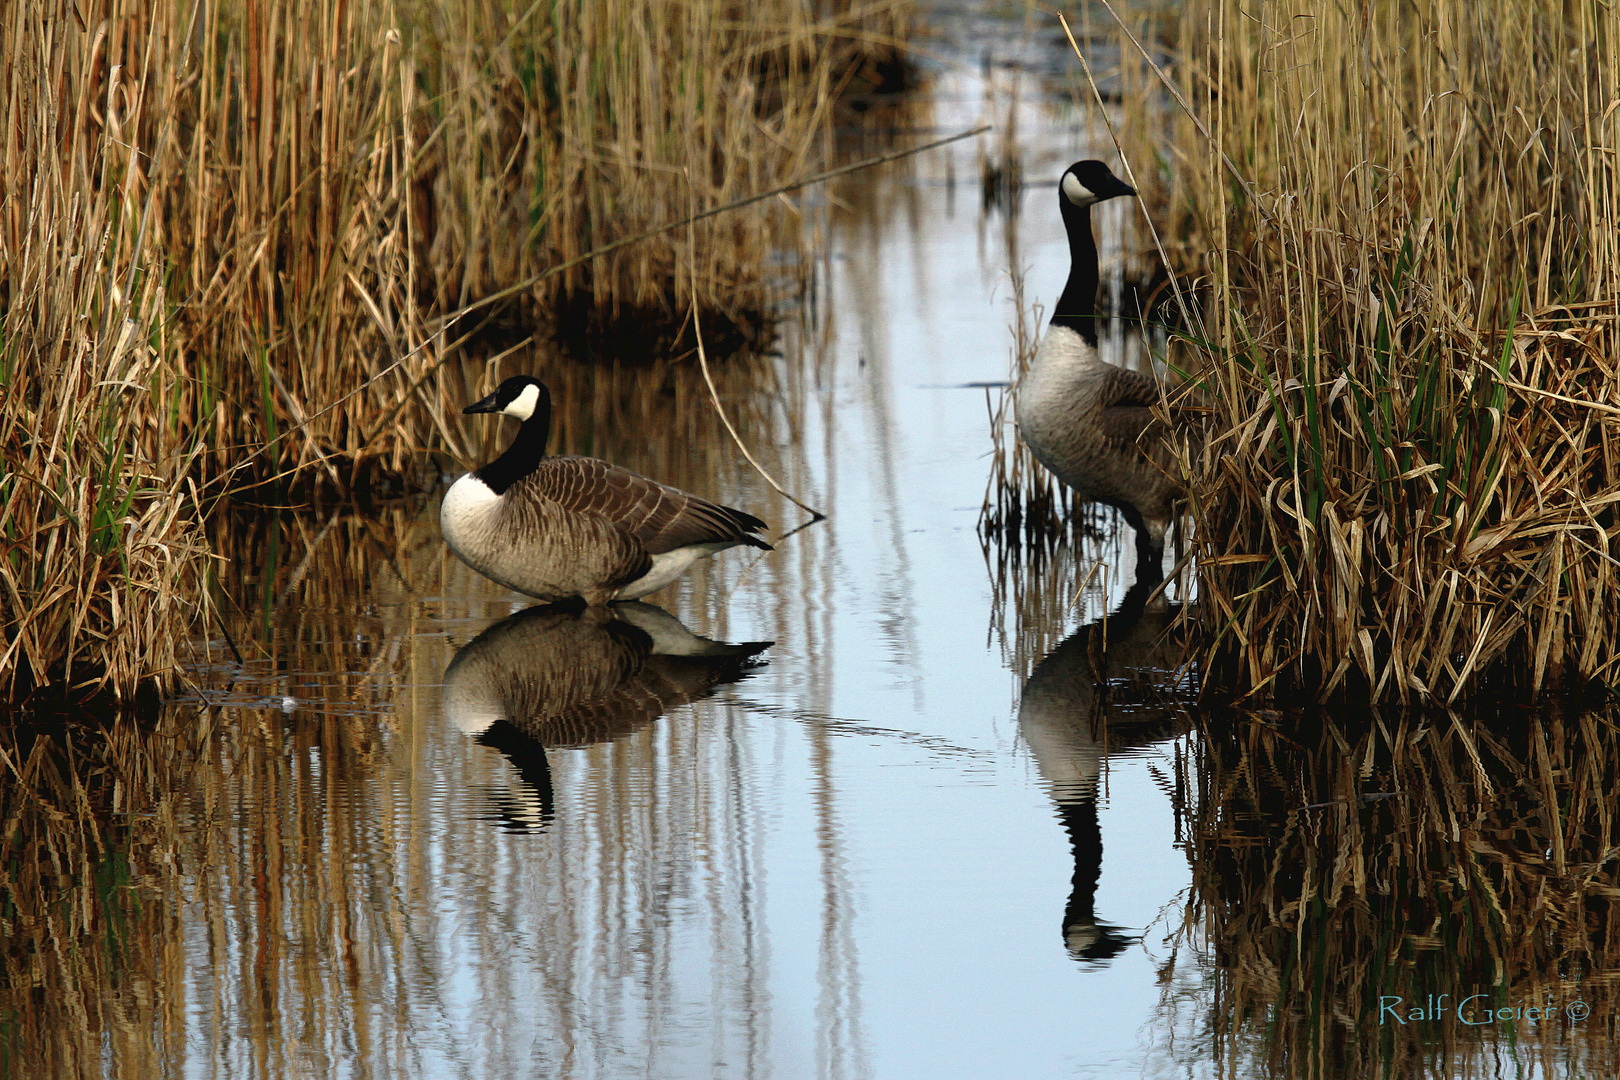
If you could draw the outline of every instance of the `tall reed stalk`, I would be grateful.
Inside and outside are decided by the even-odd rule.
[[[798,178],[822,153],[839,93],[868,83],[871,53],[894,54],[906,24],[899,4],[617,0],[481,1],[450,7],[411,0],[326,0],[285,6],[256,0],[17,0],[0,10],[0,511],[0,697],[85,667],[120,692],[173,665],[173,645],[196,629],[203,566],[199,523],[209,498],[253,486],[262,500],[284,500],[288,482],[338,493],[396,489],[434,474],[421,450],[437,445],[462,401],[455,342],[496,314],[502,331],[541,332],[560,314],[599,324],[620,313],[639,326],[679,323],[691,297],[675,295],[675,267],[687,264],[684,229],[548,277],[544,272],[608,243]],[[695,231],[695,299],[740,327],[755,324],[782,290],[798,230],[789,205],[782,199],[702,223]],[[671,342],[668,332],[632,339],[646,349]],[[467,306],[505,294],[469,316]]]
[[[1616,148],[1620,146],[1620,14],[1611,6],[1541,0],[1282,4],[1266,0],[1226,0],[1184,8],[1170,81],[1187,105],[1162,143],[1140,131],[1159,148],[1172,216],[1161,225],[1179,270],[1199,277],[1208,305],[1172,360],[1198,370],[1217,404],[1206,454],[1190,464],[1203,616],[1213,653],[1240,690],[1262,694],[1299,682],[1326,693],[1353,688],[1376,699],[1452,699],[1498,676],[1532,693],[1558,678],[1614,679],[1620,651],[1615,503],[1620,502],[1620,246]]]
[[[0,12],[0,61],[6,102],[0,156],[0,494],[0,698],[20,696],[52,678],[78,691],[107,686],[127,693],[147,676],[174,670],[177,645],[196,628],[206,557],[191,472],[200,442],[170,438],[168,413],[187,382],[175,361],[174,309],[164,273],[141,262],[161,234],[151,173],[162,165],[136,147],[138,118],[145,110],[161,115],[169,101],[112,60],[143,39],[138,26],[105,23],[89,35],[61,11],[52,19],[13,5]]]

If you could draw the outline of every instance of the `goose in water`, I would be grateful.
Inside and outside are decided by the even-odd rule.
[[[1173,463],[1164,427],[1155,421],[1150,410],[1160,396],[1159,382],[1153,375],[1121,368],[1100,359],[1094,312],[1099,280],[1098,257],[1092,232],[1090,207],[1106,199],[1137,193],[1099,161],[1086,160],[1068,167],[1060,183],[1060,207],[1070,247],[1070,274],[1032,364],[1019,381],[1015,410],[1021,437],[1039,462],[1081,498],[1117,507],[1136,532],[1139,580],[1162,580],[1164,535],[1173,517],[1172,504],[1182,493],[1182,485],[1172,478]]]
[[[549,603],[581,596],[589,605],[636,599],[670,584],[700,559],[738,545],[773,550],[757,533],[766,528],[764,521],[738,510],[723,507],[591,457],[546,457],[551,411],[551,394],[540,380],[520,375],[504,381],[493,394],[465,408],[464,413],[497,413],[522,421],[516,437],[503,455],[458,479],[445,495],[440,516],[442,533],[450,548],[469,566],[502,585]]]

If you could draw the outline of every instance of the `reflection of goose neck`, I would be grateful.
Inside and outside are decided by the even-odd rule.
[[[1095,893],[1100,876],[1103,847],[1096,803],[1093,798],[1059,805],[1058,812],[1069,838],[1074,861],[1070,898],[1064,916],[1064,933],[1072,951],[1076,946],[1075,936],[1095,930]]]
[[[720,684],[744,678],[751,659],[772,643],[727,644],[696,635],[667,613],[643,602],[590,607],[580,603],[536,606],[493,624],[457,652],[444,673],[443,710],[448,721],[509,758],[528,792],[518,797],[495,795],[496,817],[508,826],[528,831],[544,828],[553,815],[554,795],[547,748],[578,747],[625,737],[654,721],[670,708],[707,696]]]
[[[1098,922],[1095,912],[1095,896],[1101,872],[1103,848],[1097,805],[1094,798],[1059,806],[1059,815],[1069,836],[1074,863],[1070,894],[1064,913],[1062,930],[1065,947],[1074,959],[1095,962],[1108,960],[1125,950],[1137,938],[1119,932],[1118,928]]]
[[[524,794],[511,798],[495,797],[496,816],[507,829],[516,832],[535,832],[545,830],[555,818],[555,796],[549,761],[543,744],[527,736],[515,726],[500,719],[478,735],[478,743],[496,750],[509,760],[517,771]]]
[[[1097,801],[1103,764],[1111,751],[1150,743],[1174,735],[1185,718],[1177,706],[1143,709],[1144,700],[1130,696],[1128,682],[1115,688],[1111,682],[1128,673],[1162,674],[1174,667],[1180,652],[1168,636],[1169,612],[1149,614],[1145,605],[1152,583],[1139,583],[1128,591],[1119,608],[1108,619],[1082,627],[1044,657],[1026,682],[1019,706],[1019,731],[1052,798],[1069,839],[1074,865],[1070,892],[1062,923],[1066,949],[1076,960],[1105,961],[1123,950],[1135,939],[1096,919],[1095,894],[1101,874],[1103,848]]]
[[[473,734],[503,720],[548,745],[583,745],[617,738],[652,720],[669,708],[705,695],[717,685],[743,677],[746,662],[771,643],[725,644],[694,634],[671,615],[647,603],[623,603],[602,609],[566,604],[533,607],[492,625],[457,653],[446,670],[444,690],[445,715],[463,730]]]

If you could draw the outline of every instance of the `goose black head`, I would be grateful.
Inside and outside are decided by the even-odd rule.
[[[1094,320],[1095,298],[1099,282],[1098,258],[1090,220],[1090,208],[1093,204],[1121,195],[1135,195],[1135,189],[1118,179],[1102,161],[1084,160],[1071,165],[1064,173],[1060,182],[1060,206],[1071,254],[1071,267],[1068,281],[1053,311],[1052,324],[1075,330],[1087,344],[1095,348],[1097,344]]]
[[[528,376],[516,376],[506,380],[490,395],[464,408],[464,413],[496,413],[513,417],[525,422],[538,415],[548,421],[551,407],[551,399],[548,388],[538,379]]]
[[[528,376],[517,376],[504,380],[494,393],[464,408],[464,413],[480,413],[506,415],[521,420],[521,427],[507,450],[494,460],[473,472],[496,495],[501,495],[513,484],[530,474],[543,459],[549,435],[552,401],[548,388],[538,379]]]
[[[1113,197],[1137,194],[1136,190],[1115,176],[1103,162],[1096,160],[1084,160],[1071,165],[1065,172],[1059,185],[1065,203],[1080,208],[1084,208]]]

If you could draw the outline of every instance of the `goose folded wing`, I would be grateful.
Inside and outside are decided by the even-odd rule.
[[[596,517],[640,542],[649,554],[655,555],[696,544],[732,541],[770,550],[770,546],[753,534],[767,527],[763,521],[740,511],[718,505],[593,458],[559,457],[544,460],[529,478],[539,493],[566,511]]]
[[[1152,414],[1152,408],[1159,398],[1159,385],[1154,377],[1137,371],[1115,368],[1100,393],[1101,414],[1099,427],[1104,438],[1118,448],[1137,446],[1145,433],[1157,426]]]
[[[1099,426],[1104,439],[1118,448],[1133,445],[1146,449],[1144,435],[1151,440],[1170,435],[1170,429],[1152,413],[1160,398],[1160,384],[1154,376],[1126,369],[1115,369],[1101,391],[1101,415]],[[1196,439],[1202,423],[1204,410],[1196,393],[1189,397],[1184,387],[1171,387],[1168,405],[1172,428],[1178,436],[1187,434]]]

